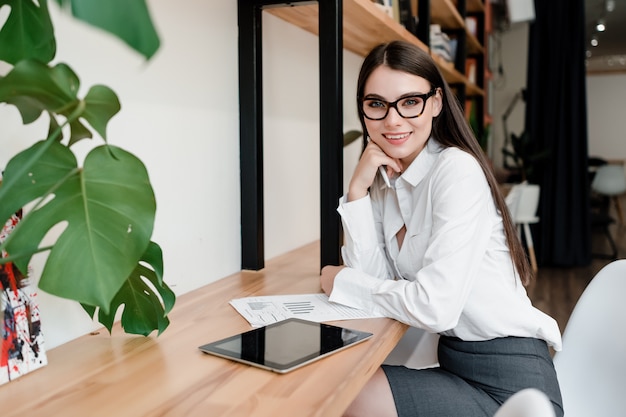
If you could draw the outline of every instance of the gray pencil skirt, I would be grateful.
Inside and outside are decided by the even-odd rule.
[[[383,365],[383,369],[388,379],[393,395],[399,417],[492,417],[503,402],[513,394],[525,388],[535,388],[544,392],[551,400],[557,417],[563,417],[563,409],[561,395],[555,370],[547,345],[544,341],[532,338],[509,337],[477,342],[467,342],[459,339],[441,336],[439,341],[438,352],[440,367],[419,370],[398,366]]]

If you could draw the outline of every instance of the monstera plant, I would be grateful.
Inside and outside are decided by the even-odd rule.
[[[111,331],[117,313],[121,311],[121,323],[126,333],[147,335],[156,329],[159,334],[170,324],[167,315],[175,303],[175,295],[163,280],[163,257],[159,245],[151,241],[156,209],[155,198],[146,168],[136,156],[108,142],[106,131],[108,122],[121,108],[118,98],[110,88],[102,85],[93,85],[83,97],[78,97],[80,80],[68,64],[62,63],[51,64],[56,53],[56,39],[46,0],[0,0],[0,11],[7,17],[3,24],[0,18],[0,59],[10,68],[0,78],[0,103],[15,106],[25,125],[45,117],[49,128],[27,145],[4,166],[0,191],[0,224],[4,224],[12,215],[24,207],[22,220],[0,247],[8,256],[0,259],[2,263],[11,262],[22,271],[26,271],[33,255],[44,251],[47,256],[38,285],[43,290],[54,295],[79,302],[90,316],[96,318]],[[61,7],[76,18],[118,36],[134,49],[149,59],[159,47],[159,41],[144,0],[56,0]],[[86,139],[94,140],[91,149],[80,164],[72,146]],[[19,140],[2,134],[0,138],[0,150],[4,141]]]

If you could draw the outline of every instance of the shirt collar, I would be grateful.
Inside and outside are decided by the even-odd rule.
[[[402,179],[414,187],[424,178],[431,169],[437,159],[438,155],[444,148],[438,141],[431,137],[427,142],[424,148],[401,176]]]

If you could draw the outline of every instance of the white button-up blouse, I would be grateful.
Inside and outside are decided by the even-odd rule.
[[[330,297],[331,301],[390,317],[407,324],[432,332],[474,341],[510,336],[539,338],[545,340],[557,351],[561,349],[561,335],[556,321],[533,306],[514,268],[506,242],[502,220],[493,201],[487,181],[478,162],[470,155],[456,148],[444,148],[432,137],[424,149],[404,173],[388,188],[379,177],[370,188],[369,196],[348,203],[342,197],[338,210],[341,215],[345,236],[342,252],[345,267],[337,276]],[[405,224],[407,229],[402,248],[398,247],[396,234]]]

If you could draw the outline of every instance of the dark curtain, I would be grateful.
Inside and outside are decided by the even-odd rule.
[[[545,266],[577,266],[588,265],[591,261],[591,235],[587,165],[588,152],[585,67],[584,0],[535,0],[535,20],[530,24],[527,87],[526,129],[532,147],[538,155],[546,149],[550,154],[535,167],[533,181],[541,185],[541,197],[538,212],[541,221],[532,228],[538,263]]]

